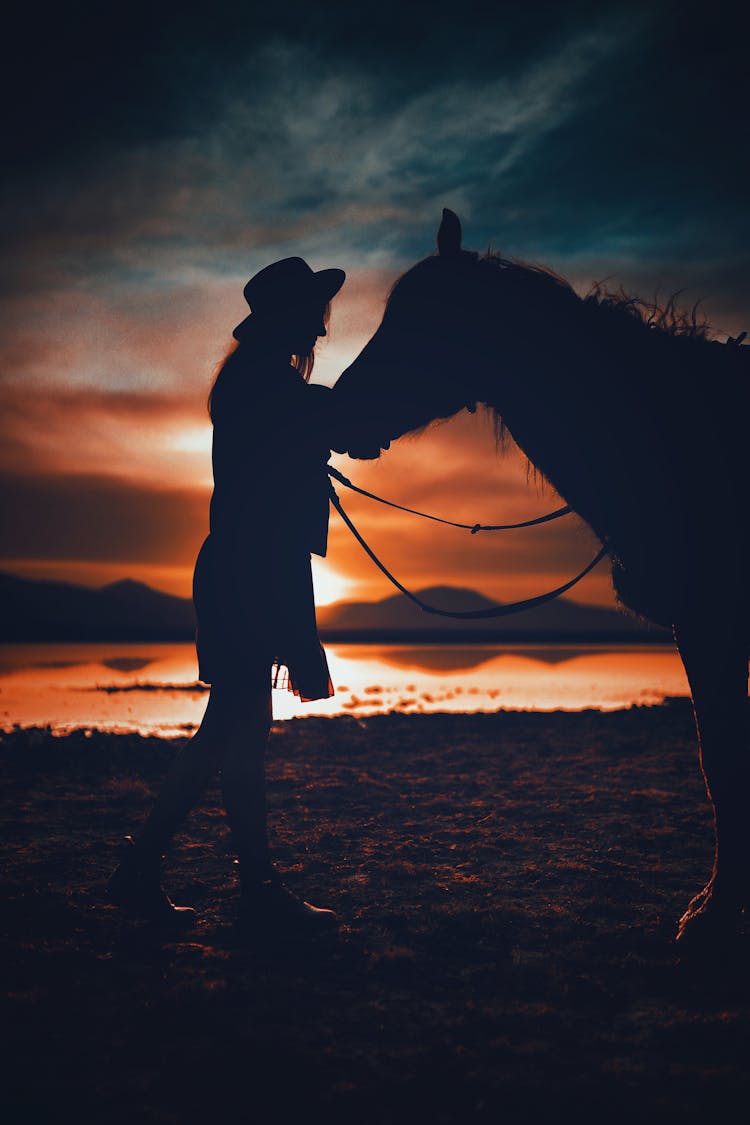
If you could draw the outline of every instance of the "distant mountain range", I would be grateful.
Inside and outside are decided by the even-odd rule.
[[[472,620],[449,619],[426,613],[401,593],[375,602],[344,602],[319,608],[317,616],[321,635],[331,640],[347,640],[408,642],[422,640],[461,642],[474,640],[603,641],[624,641],[662,640],[670,635],[665,630],[647,625],[618,610],[587,606],[563,597],[513,616]],[[417,591],[421,600],[438,608],[463,612],[485,610],[497,604],[469,587],[434,586]]]
[[[667,630],[645,625],[619,611],[582,605],[564,598],[512,617],[467,622],[427,615],[400,593],[375,602],[343,602],[319,608],[318,617],[321,639],[332,642],[469,643],[473,641],[616,642],[669,640]],[[0,573],[0,641],[179,641],[193,639],[196,618],[191,600],[159,592],[142,583],[127,579],[96,589],[60,582],[35,581]],[[494,604],[475,590],[440,585],[417,592],[426,603],[461,611],[484,609]]]
[[[142,583],[127,579],[96,589],[60,582],[35,581],[0,573],[0,638],[4,641],[108,641],[185,640],[194,636],[195,618],[192,601],[155,590]]]

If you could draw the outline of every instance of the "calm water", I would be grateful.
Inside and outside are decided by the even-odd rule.
[[[661,702],[665,697],[689,694],[681,663],[672,648],[659,646],[627,647],[478,646],[330,645],[326,648],[337,695],[330,700],[304,704],[287,692],[274,691],[274,713],[276,720],[308,715],[369,714],[390,712],[493,711],[498,709],[575,710],[590,707],[608,709]],[[187,644],[53,644],[0,645],[0,728],[48,724],[60,731],[82,726],[173,735],[192,729],[201,719],[207,696],[198,680],[194,646]]]

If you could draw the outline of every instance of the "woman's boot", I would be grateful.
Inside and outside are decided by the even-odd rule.
[[[272,939],[285,941],[302,939],[335,930],[338,925],[337,915],[332,910],[315,906],[301,899],[288,888],[278,874],[272,868],[267,878],[260,880],[241,879],[241,890],[238,921],[241,932],[247,939],[260,941]]]
[[[196,911],[192,907],[175,905],[160,885],[160,856],[155,860],[143,861],[132,837],[126,836],[125,841],[125,850],[120,863],[107,883],[107,897],[126,914],[159,924],[185,926],[192,925],[196,919]]]

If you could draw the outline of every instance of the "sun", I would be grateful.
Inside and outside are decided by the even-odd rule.
[[[327,605],[347,598],[355,587],[356,583],[337,572],[323,559],[311,555],[315,603],[319,606]]]
[[[166,439],[166,443],[175,451],[188,453],[211,454],[213,432],[211,424],[207,421],[201,424],[182,426],[178,429],[173,430]]]

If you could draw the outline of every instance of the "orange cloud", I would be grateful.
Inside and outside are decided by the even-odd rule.
[[[16,296],[16,330],[5,341],[6,410],[0,424],[0,471],[4,478],[0,517],[4,548],[0,565],[20,572],[99,583],[128,575],[188,595],[194,558],[207,528],[211,430],[205,400],[214,369],[245,307],[237,281],[215,280],[134,294],[66,293],[47,307],[41,296]],[[533,517],[560,504],[552,489],[541,488],[514,447],[499,457],[490,420],[479,411],[401,439],[377,462],[353,462],[337,456],[333,462],[363,486],[407,505],[464,522],[508,522]],[[529,531],[474,536],[401,514],[341,491],[345,505],[384,560],[409,587],[446,584],[473,586],[491,597],[508,600],[550,588],[579,570],[594,551],[593,538],[574,520]],[[392,277],[374,270],[356,272],[335,302],[331,336],[319,349],[314,380],[331,385],[376,328]],[[351,597],[380,597],[391,590],[334,515],[327,567],[347,580]],[[597,601],[611,601],[607,576],[590,576],[579,596]]]
[[[467,585],[501,601],[529,596],[551,588],[577,573],[597,551],[597,541],[576,516],[528,530],[473,534],[398,512],[336,486],[344,506],[375,551],[403,583],[412,588],[434,584]],[[563,504],[555,492],[530,473],[525,459],[513,444],[502,454],[497,451],[489,418],[465,413],[416,437],[401,438],[376,462],[353,462],[343,457],[334,458],[337,466],[359,486],[408,506],[463,523],[518,522],[547,512]],[[330,558],[348,575],[356,574],[367,597],[384,596],[392,590],[335,515],[330,532]],[[611,583],[604,567],[573,595],[599,603],[612,603]]]
[[[0,507],[0,535],[6,559],[85,560],[119,564],[126,570],[133,565],[183,565],[187,559],[194,558],[208,525],[208,495],[191,490],[144,488],[116,477],[71,474],[53,475],[43,473],[33,476],[5,476]]]

